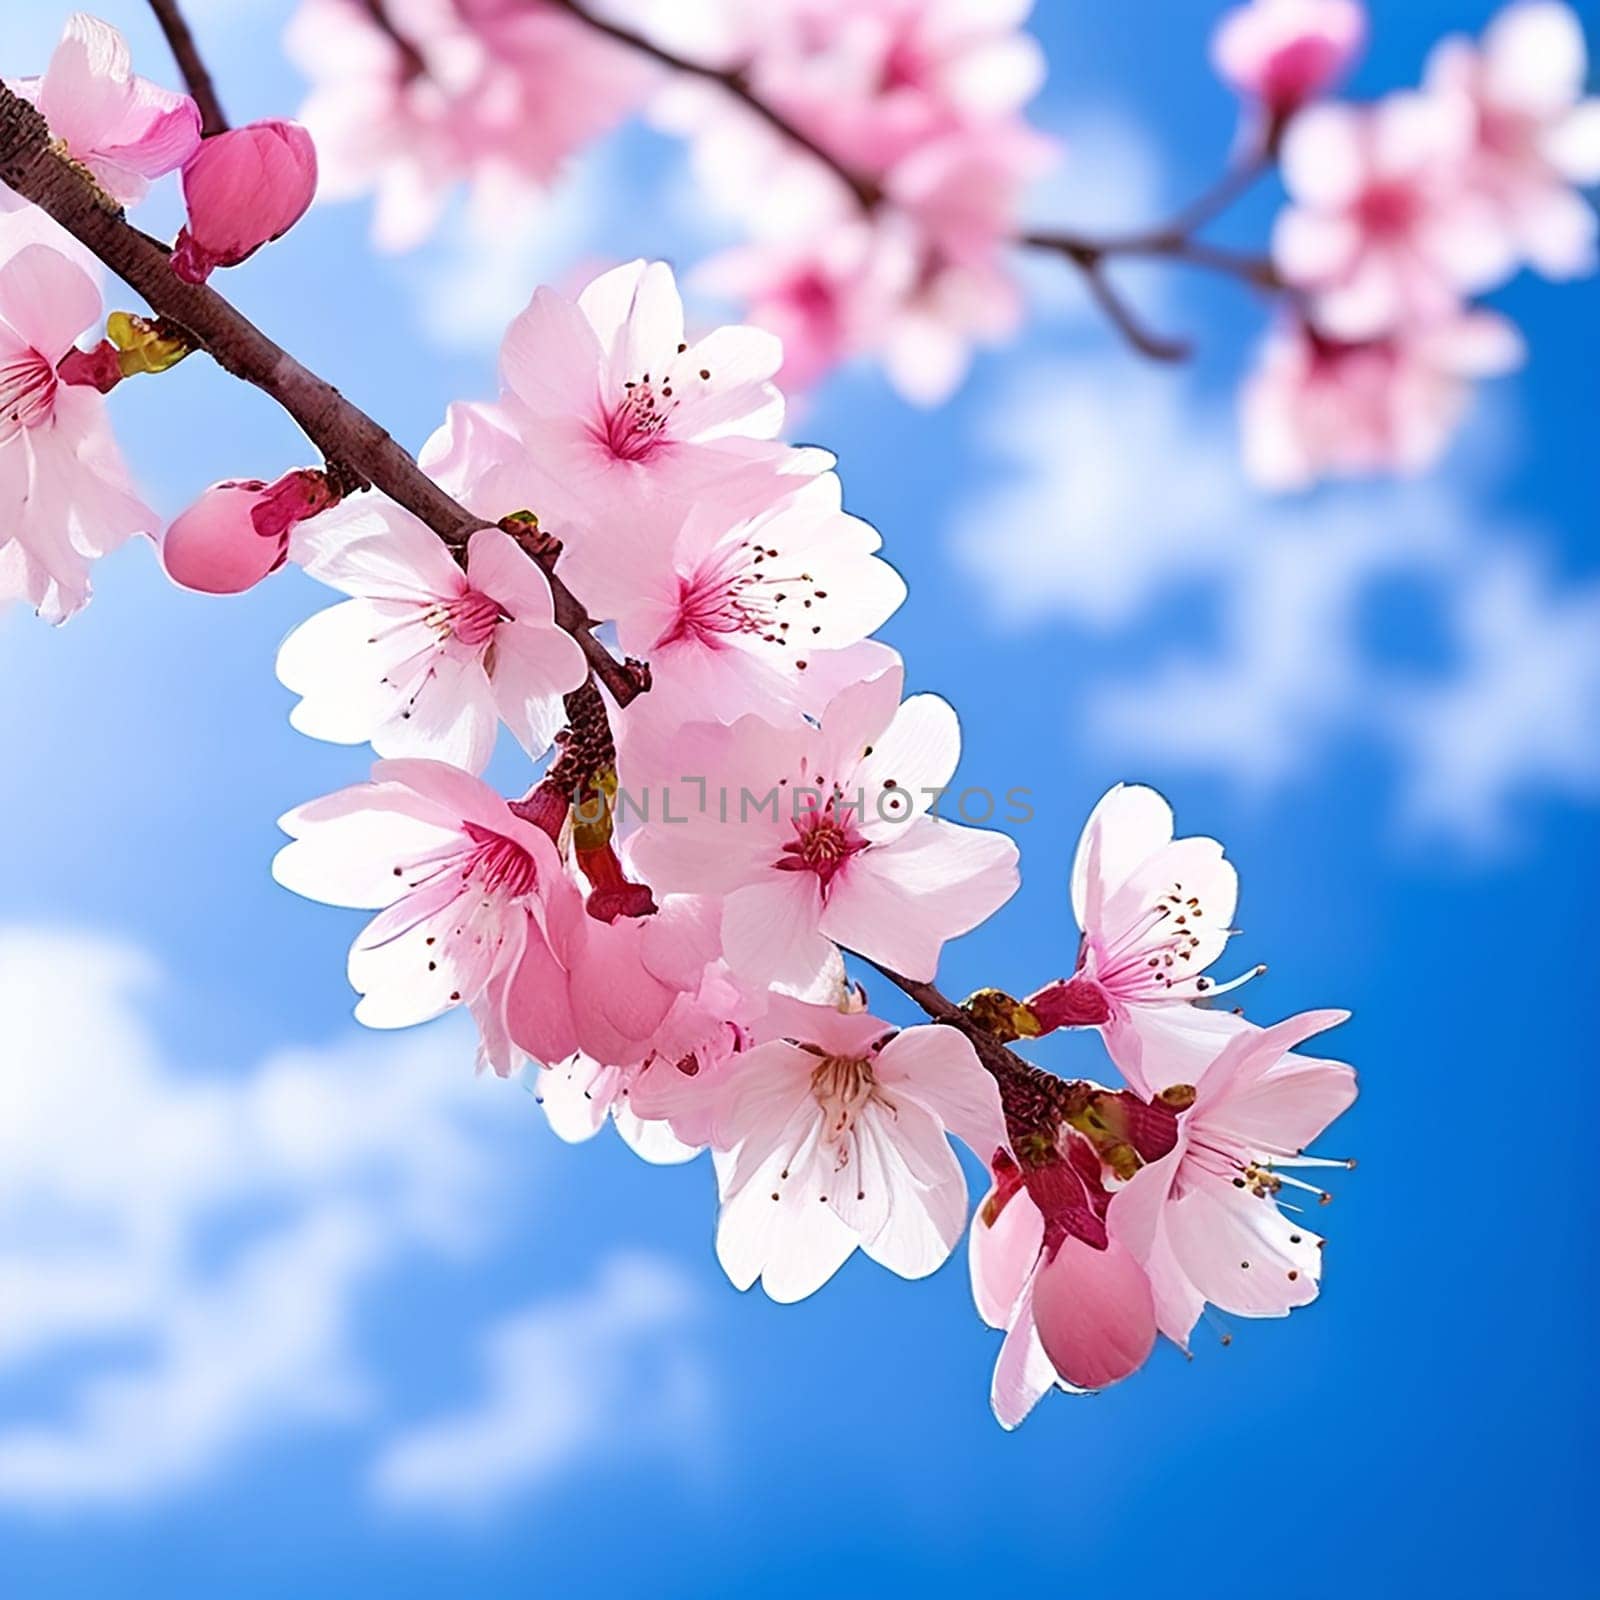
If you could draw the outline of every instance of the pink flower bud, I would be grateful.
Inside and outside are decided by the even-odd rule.
[[[1258,101],[1271,117],[1282,120],[1333,84],[1346,71],[1360,51],[1366,35],[1366,12],[1361,0],[1253,0],[1224,14],[1213,35],[1211,50],[1214,67],[1239,95]]]
[[[280,237],[304,214],[314,196],[317,180],[317,156],[310,135],[297,123],[268,119],[206,139],[184,168],[182,183],[189,217],[173,251],[172,264],[178,275],[190,283],[202,283],[215,267],[238,265],[264,244]]]
[[[240,593],[252,587],[285,563],[291,527],[333,504],[339,499],[322,472],[297,469],[269,485],[259,480],[225,481],[212,486],[168,527],[162,543],[162,561],[169,576],[182,587],[213,594]]]

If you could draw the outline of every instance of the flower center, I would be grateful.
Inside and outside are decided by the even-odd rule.
[[[819,619],[829,591],[818,587],[811,572],[780,572],[774,564],[782,553],[753,536],[709,556],[691,576],[680,576],[678,605],[672,622],[657,641],[657,647],[688,639],[714,647],[729,637],[743,636],[786,649],[814,638],[822,629]]]
[[[1408,231],[1418,219],[1421,207],[1416,187],[1406,181],[1377,182],[1365,190],[1357,205],[1358,217],[1363,226],[1371,233],[1390,236]]]
[[[1094,975],[1105,988],[1114,992],[1166,991],[1195,977],[1194,954],[1201,944],[1197,928],[1206,915],[1199,896],[1186,893],[1182,884],[1176,883],[1114,940],[1098,949],[1098,969]],[[1205,979],[1199,979],[1196,987],[1208,987]]]
[[[1228,1181],[1233,1187],[1262,1199],[1275,1199],[1285,1186],[1307,1193],[1326,1206],[1332,1199],[1331,1192],[1284,1169],[1355,1168],[1355,1160],[1315,1156],[1304,1151],[1269,1144],[1218,1121],[1214,1112],[1193,1124],[1178,1176],[1180,1186],[1200,1175]]]
[[[0,364],[0,442],[7,442],[25,428],[31,428],[49,420],[52,414],[57,385],[55,373],[50,363],[35,350],[25,349]]]
[[[497,833],[468,821],[462,825],[473,846],[459,859],[463,888],[480,889],[485,895],[514,899],[530,893],[537,886],[538,874],[533,858],[523,846]]]
[[[625,384],[626,398],[607,414],[602,441],[616,458],[623,460],[636,461],[647,459],[663,441],[665,431],[673,406],[671,380],[662,384],[659,397],[647,374],[642,380]]]
[[[444,608],[446,619],[445,631],[466,647],[476,649],[486,645],[493,637],[496,628],[505,616],[498,602],[480,591],[470,589]]]
[[[833,1146],[842,1146],[849,1136],[858,1117],[876,1095],[876,1082],[870,1064],[864,1059],[825,1057],[812,1073],[812,1093],[823,1113],[823,1143]]]
[[[796,837],[781,845],[781,855],[776,865],[780,871],[813,871],[824,889],[852,855],[866,848],[869,842],[860,832],[849,808],[839,810],[833,797],[824,805],[792,819]]]

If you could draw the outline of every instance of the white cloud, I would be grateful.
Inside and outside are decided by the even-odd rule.
[[[1491,414],[1459,445],[1454,468],[1423,482],[1349,486],[1294,501],[1264,497],[1240,473],[1230,409],[1194,395],[1182,375],[1140,367],[1111,350],[1089,358],[1037,361],[1010,378],[985,426],[995,483],[959,507],[951,529],[953,552],[1001,621],[1023,627],[1059,617],[1094,635],[1086,654],[1121,636],[1139,637],[1142,668],[1079,672],[1083,700],[1073,719],[1121,758],[1214,771],[1252,789],[1268,789],[1314,770],[1337,736],[1373,742],[1397,755],[1406,810],[1413,821],[1477,847],[1497,841],[1516,797],[1545,788],[1590,798],[1600,790],[1600,666],[1595,589],[1565,592],[1541,572],[1537,534],[1486,519],[1472,501],[1495,471],[1506,418]],[[1372,635],[1371,601],[1395,582],[1409,585],[1415,633],[1438,636],[1459,659],[1419,666]]]
[[[1022,623],[1057,614],[1102,629],[1128,624],[1160,588],[1224,564],[1236,547],[1239,493],[1230,461],[1231,443],[1224,428],[1195,416],[1179,376],[1142,367],[1119,350],[1113,356],[1026,365],[1008,385],[984,423],[983,440],[994,463],[997,486],[963,506],[953,528],[954,553],[1004,620]]]
[[[1352,730],[1370,737],[1388,732],[1377,713],[1392,687],[1366,657],[1361,622],[1366,602],[1380,584],[1407,576],[1434,583],[1456,571],[1464,554],[1463,519],[1453,498],[1423,484],[1386,493],[1377,506],[1364,497],[1295,509],[1239,504],[1228,507],[1224,522],[1226,545],[1207,576],[1217,612],[1219,645],[1201,647],[1202,630],[1163,639],[1154,649],[1154,665],[1141,676],[1100,682],[1091,690],[1089,725],[1107,747],[1131,754],[1153,752],[1190,766],[1219,768],[1246,786],[1265,790],[1311,769],[1332,734]]]
[[[1409,818],[1420,825],[1445,828],[1479,845],[1493,846],[1502,831],[1502,811],[1511,794],[1544,788],[1590,802],[1600,797],[1600,584],[1562,591],[1526,549],[1511,548],[1487,554],[1462,590],[1454,619],[1463,658],[1452,678],[1401,690],[1387,707],[1390,726],[1411,757],[1406,797]]]
[[[237,1077],[189,1074],[165,1060],[138,1006],[156,975],[139,952],[100,938],[19,927],[0,928],[0,1367],[8,1414],[0,1427],[0,1502],[42,1507],[155,1498],[199,1481],[256,1440],[291,1426],[364,1416],[373,1385],[350,1331],[359,1298],[417,1248],[468,1252],[486,1243],[488,1218],[503,1210],[508,1168],[493,1131],[523,1113],[521,1089],[472,1076],[470,1042],[448,1025],[413,1037],[371,1037],[344,1048],[284,1053]],[[66,1396],[43,1417],[30,1404],[26,1381],[45,1360],[67,1374]]]
[[[701,1370],[682,1334],[696,1308],[687,1280],[663,1263],[644,1257],[618,1256],[606,1265],[593,1287],[566,1299],[534,1305],[490,1328],[483,1341],[484,1390],[481,1401],[463,1411],[398,1434],[376,1462],[373,1481],[378,1497],[398,1508],[427,1510],[451,1516],[482,1514],[568,1470],[576,1459],[602,1452],[698,1454],[706,1423],[705,1386]]]

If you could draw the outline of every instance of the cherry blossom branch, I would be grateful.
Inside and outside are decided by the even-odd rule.
[[[1256,288],[1273,291],[1281,287],[1268,259],[1212,245],[1193,236],[1243,194],[1272,166],[1276,137],[1271,129],[1251,156],[1230,166],[1219,181],[1165,223],[1141,232],[1102,238],[1066,231],[1043,231],[1020,234],[1017,244],[1058,255],[1079,271],[1093,300],[1130,346],[1152,360],[1171,362],[1186,359],[1193,349],[1187,341],[1163,337],[1148,330],[1108,278],[1104,264],[1112,257],[1155,257],[1177,261],[1238,279]],[[703,64],[679,55],[628,27],[597,17],[584,0],[546,0],[592,29],[680,74],[715,83],[742,102],[781,135],[809,153],[849,188],[865,211],[874,211],[886,198],[880,185],[847,165],[752,90],[742,71]],[[382,0],[369,0],[375,13],[382,12]]]
[[[848,187],[864,210],[873,211],[884,196],[876,182],[848,168],[825,148],[754,92],[741,71],[726,69],[690,61],[626,27],[601,18],[578,0],[548,0],[549,5],[566,12],[593,30],[675,72],[718,84],[786,139],[804,149],[836,175]]]
[[[171,269],[167,246],[130,224],[85,173],[53,149],[47,125],[36,109],[0,83],[0,180],[52,217],[140,295],[159,318],[209,354],[223,370],[266,393],[289,413],[332,468],[361,487],[376,487],[428,526],[453,552],[460,554],[474,531],[488,525],[437,486],[384,428],[272,340],[212,288],[182,282]],[[877,967],[936,1022],[954,1027],[971,1040],[984,1067],[999,1081],[1008,1113],[1021,1118],[1028,1107],[1057,1103],[1066,1082],[1021,1059],[935,986]],[[619,662],[593,634],[595,623],[554,570],[560,545],[517,517],[502,523],[549,579],[557,623],[583,647],[593,674],[621,707],[649,687],[648,669],[638,662]]]
[[[935,1023],[953,1028],[963,1034],[973,1046],[980,1063],[997,1082],[1008,1125],[1015,1137],[1048,1123],[1050,1114],[1058,1116],[1070,1112],[1078,1098],[1091,1087],[1082,1080],[1061,1078],[1016,1054],[967,1010],[950,1000],[933,983],[910,979],[885,966],[852,952],[914,1001]]]
[[[1163,227],[1151,231],[1152,235],[1175,239],[1191,237],[1226,211],[1275,166],[1282,128],[1275,120],[1268,127],[1252,149],[1227,167],[1219,179],[1171,217]]]
[[[142,297],[160,319],[182,331],[194,348],[203,349],[227,372],[270,395],[292,417],[325,459],[363,487],[375,487],[426,524],[452,551],[461,552],[472,532],[486,525],[433,482],[386,430],[326,381],[302,365],[213,289],[181,281],[171,269],[168,247],[131,225],[82,170],[53,149],[47,125],[36,109],[0,83],[0,180],[51,216]],[[648,681],[638,670],[618,661],[593,634],[594,620],[553,570],[559,549],[552,541],[519,540],[549,579],[557,623],[579,642],[594,673],[619,705],[627,705]]]
[[[229,125],[210,74],[177,0],[148,0],[187,87],[201,114],[203,135],[209,136],[228,131]]]

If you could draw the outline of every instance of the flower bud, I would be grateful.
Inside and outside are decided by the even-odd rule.
[[[285,563],[290,530],[295,524],[335,503],[339,497],[322,472],[298,469],[269,485],[259,480],[223,481],[212,486],[168,527],[162,542],[162,562],[170,578],[183,587],[215,595],[246,591]]]
[[[1211,48],[1213,65],[1239,95],[1258,101],[1279,127],[1295,110],[1330,87],[1351,65],[1366,39],[1366,12],[1361,0],[1253,0],[1225,14],[1214,31]]]
[[[189,216],[172,255],[172,267],[185,282],[202,283],[216,266],[234,266],[286,232],[309,208],[317,183],[316,151],[310,136],[298,123],[267,119],[208,138],[184,168],[182,183]]]

